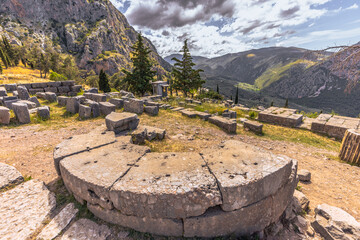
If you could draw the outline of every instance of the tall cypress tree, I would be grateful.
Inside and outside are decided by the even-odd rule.
[[[200,72],[204,71],[200,69],[196,70],[192,68],[196,65],[192,60],[187,43],[187,40],[184,40],[184,45],[181,51],[183,53],[182,60],[175,58],[175,57],[171,59],[176,62],[172,72],[175,79],[174,84],[174,88],[183,92],[185,97],[191,90],[195,90],[201,87],[205,81],[201,79]]]
[[[108,78],[106,74],[103,70],[102,68],[99,75],[99,90],[100,90],[106,93],[106,92],[110,92],[111,90],[109,83],[109,82]]]
[[[8,69],[8,61],[7,56],[4,52],[1,46],[0,47],[0,57],[6,69],[7,67]]]
[[[137,41],[132,48],[134,50],[132,53],[133,57],[131,57],[134,66],[132,72],[125,70],[122,71],[126,74],[124,80],[129,85],[128,90],[136,94],[144,95],[147,92],[151,92],[152,88],[151,82],[153,81],[156,74],[156,72],[152,70],[152,64],[149,55],[152,51],[147,47],[144,44],[142,35],[139,32],[138,36]]]
[[[239,90],[237,86],[235,101],[235,104],[238,104],[239,102]]]
[[[4,73],[3,72],[3,70],[1,64],[0,65],[0,74]]]
[[[216,92],[219,93],[219,85],[217,84]]]

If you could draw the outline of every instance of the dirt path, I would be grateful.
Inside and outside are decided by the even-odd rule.
[[[238,140],[265,148],[277,154],[282,154],[298,160],[300,169],[308,169],[312,174],[312,182],[308,184],[300,183],[303,193],[310,199],[312,211],[317,204],[325,203],[342,208],[360,221],[360,168],[329,159],[331,155],[336,156],[338,150],[330,151],[306,145],[291,142],[275,141],[260,137],[244,135],[228,135],[217,128],[200,120],[189,120],[181,117],[165,119],[160,117],[154,118],[142,117],[141,123],[167,129],[167,138],[165,142],[153,145],[154,149],[169,151],[198,151],[206,147],[210,147],[230,139]],[[0,128],[0,161],[15,166],[23,175],[42,180],[48,184],[58,178],[53,165],[53,148],[63,140],[71,136],[88,132],[92,129],[104,123],[104,119],[95,121],[71,123],[62,128],[56,129],[45,129],[40,125],[35,125],[13,128]]]

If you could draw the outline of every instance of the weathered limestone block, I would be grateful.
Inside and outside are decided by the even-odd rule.
[[[211,114],[203,112],[197,111],[195,111],[196,115],[197,116],[202,119],[206,121],[208,121],[208,120],[211,116]]]
[[[70,87],[68,86],[61,86],[57,88],[57,91],[61,94],[67,93],[70,92]]]
[[[271,195],[276,193],[288,180],[292,170],[292,166],[296,164],[290,158],[277,156],[260,148],[237,141],[226,141],[222,147],[204,151],[202,153],[204,159],[207,163],[211,171],[217,179],[220,188],[222,193],[223,202],[221,208],[225,211],[231,211],[236,210],[254,203]]]
[[[78,211],[75,207],[74,203],[68,203],[65,208],[62,209],[60,213],[53,218],[50,222],[41,232],[37,237],[38,240],[45,239],[53,239],[58,236],[61,231],[67,226],[76,215]]]
[[[116,141],[114,132],[106,132],[98,130],[94,130],[94,131],[87,134],[74,136],[64,141],[55,147],[54,152],[54,164],[58,174],[61,175],[59,168],[59,162],[66,157],[86,151],[110,144]]]
[[[298,171],[298,176],[300,181],[305,182],[310,182],[311,180],[311,174],[308,170],[302,169]]]
[[[77,96],[77,92],[69,92],[68,91],[67,96],[72,97],[76,97]]]
[[[22,86],[18,86],[17,89],[19,99],[23,100],[27,100],[31,97],[30,96],[26,87]]]
[[[36,97],[41,99],[45,99],[45,93],[43,92],[36,92]]]
[[[19,96],[18,91],[13,91],[13,96],[14,96],[18,98]]]
[[[92,94],[91,99],[92,100],[96,102],[106,102],[107,98],[105,94]]]
[[[50,110],[48,106],[43,106],[45,107],[41,107],[37,108],[37,113],[40,118],[44,120],[46,120],[50,118]]]
[[[144,126],[147,130],[147,140],[151,141],[154,140],[162,140],[164,139],[166,134],[166,130],[165,129],[155,128],[157,127]]]
[[[175,112],[180,111],[185,109],[183,107],[180,107],[172,109],[172,111],[177,111]]]
[[[140,120],[136,114],[128,113],[125,112],[121,113],[112,112],[111,114],[107,115],[105,119],[107,128],[109,131],[113,131],[116,133],[127,130],[132,130],[136,129],[138,125]]]
[[[67,101],[69,98],[65,96],[59,96],[58,99],[58,105],[61,106],[66,106],[67,105]]]
[[[49,102],[56,102],[57,100],[57,95],[55,93],[51,92],[45,92],[45,100],[47,100]]]
[[[209,171],[200,155],[191,153],[150,153],[142,157],[137,164],[139,167],[132,168],[120,181],[114,184],[111,190],[110,196],[115,208],[125,215],[129,215],[141,217],[162,218],[182,218],[201,215],[210,207],[221,204],[221,197],[215,179]]]
[[[182,115],[190,118],[195,118],[197,116],[196,112],[193,111],[188,109],[185,109],[180,111]]]
[[[26,124],[31,122],[29,110],[27,104],[23,103],[14,103],[13,102],[12,107],[17,119],[18,119],[19,123]]]
[[[238,236],[250,235],[253,233],[261,231],[272,223],[277,222],[291,201],[294,190],[297,184],[296,171],[294,171],[290,176],[285,185],[280,188],[274,195],[264,198],[257,202],[234,211],[226,212],[219,207],[210,209],[204,214],[198,217],[195,217],[184,219],[184,237],[208,237],[233,235]]]
[[[5,107],[0,106],[0,124],[4,124],[6,125],[10,123],[10,109],[9,109]]]
[[[67,99],[66,110],[71,113],[74,114],[78,113],[79,111],[80,100],[79,99],[75,97],[72,97]]]
[[[158,115],[159,111],[159,107],[157,106],[145,106],[144,109],[145,113],[150,114],[148,115],[154,116]]]
[[[144,110],[144,102],[141,100],[133,99],[129,99],[129,100],[124,102],[124,110],[125,112],[129,112],[138,114],[142,114]]]
[[[87,119],[91,118],[91,107],[90,107],[80,104],[79,107],[79,118],[82,119]]]
[[[249,129],[251,131],[256,133],[257,134],[262,134],[263,132],[263,124],[259,123],[255,121],[252,121],[248,120],[243,123],[244,127],[245,128]]]
[[[37,96],[36,98],[35,96],[30,98],[27,100],[36,104],[36,107],[40,107],[41,105],[38,99],[37,100]]]
[[[356,221],[356,219],[342,209],[325,204],[321,204],[316,207],[315,212],[316,216],[314,221],[311,224],[315,231],[321,234],[326,240],[331,239],[360,239],[360,223]]]
[[[302,212],[307,210],[309,206],[310,201],[309,200],[302,192],[295,190],[293,200],[293,205],[294,211],[298,214],[302,214]]]
[[[202,102],[201,101],[193,100],[193,103],[197,105],[202,105]]]
[[[12,166],[2,163],[0,163],[0,189],[2,189],[14,184],[18,184],[24,181],[24,179],[20,172]]]
[[[38,88],[34,89],[32,88],[28,90],[30,94],[31,95],[35,95],[35,94],[38,96],[36,97],[40,97],[37,95],[39,93],[44,93],[44,88]]]
[[[68,87],[73,86],[75,85],[75,81],[62,81],[61,84],[63,86],[70,86]]]
[[[99,102],[100,110],[100,112],[101,114],[106,116],[110,114],[111,113],[116,111],[116,107],[115,105],[108,102]]]
[[[113,205],[109,195],[109,188],[116,182],[146,153],[150,151],[149,147],[144,147],[122,142],[118,142],[113,144],[112,144],[80,153],[63,159],[60,163],[60,169],[63,180],[68,190],[78,197],[92,204],[98,204],[102,207],[108,209],[112,209]],[[123,138],[128,141],[128,136]]]
[[[258,119],[260,121],[288,127],[296,127],[301,124],[303,119],[303,115],[301,114],[296,114],[297,109],[279,108],[275,107],[271,107],[263,111],[259,112]]]
[[[12,104],[15,103],[19,102],[21,100],[15,99],[13,100],[4,100],[4,106],[12,110],[13,110]]]
[[[47,82],[47,86],[50,87],[60,87],[61,86],[61,82],[59,81],[55,82]]]
[[[110,210],[104,209],[96,205],[92,205],[88,203],[88,209],[96,216],[108,222],[137,230],[138,231],[145,232],[162,236],[182,236],[183,232],[183,225],[181,220],[175,219],[167,219],[144,217],[129,216],[122,214],[116,210]]]
[[[82,85],[73,85],[75,86],[70,86],[71,93],[72,92],[76,92],[76,93],[81,91],[82,87]]]
[[[147,139],[147,129],[143,126],[138,126],[133,132],[132,130],[131,137],[131,141],[133,144],[137,144],[140,145],[145,144],[145,140]]]
[[[237,123],[225,118],[217,116],[214,116],[209,118],[209,122],[214,124],[221,128],[229,133],[236,133],[237,125]]]
[[[124,100],[123,99],[113,98],[109,100],[109,102],[114,105],[115,105],[117,109],[119,109],[123,108],[124,104]]]
[[[110,236],[111,232],[109,228],[105,225],[99,225],[92,221],[88,219],[80,219],[76,222],[70,226],[70,227],[64,234],[61,238],[61,240],[75,240],[73,239],[82,240],[106,240]]]
[[[1,218],[0,225],[0,239],[11,239],[22,240],[29,239],[42,224],[46,218],[56,206],[56,201],[55,194],[50,192],[42,181],[34,180],[25,182],[14,188],[0,194],[0,200],[1,204],[0,213]]]
[[[4,87],[0,87],[0,97],[7,96],[7,92],[5,88]]]
[[[95,118],[100,116],[100,107],[99,103],[93,101],[88,105],[91,107],[92,117],[94,117]]]
[[[46,92],[50,92],[57,93],[58,92],[58,88],[56,87],[48,87],[43,90]]]
[[[43,83],[32,83],[31,86],[33,89],[38,89],[42,88],[43,89],[47,87],[48,85],[47,84],[49,83],[45,82],[41,82]]]
[[[36,108],[36,103],[32,102],[33,101],[23,100],[19,100],[21,101],[17,101],[17,103],[23,103],[27,105],[28,107],[28,109],[32,109]]]
[[[29,84],[20,84],[23,86],[27,88],[27,90],[31,89],[32,88],[31,83],[27,83]]]

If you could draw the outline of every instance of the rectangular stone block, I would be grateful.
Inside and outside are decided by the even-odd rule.
[[[69,86],[61,86],[57,88],[59,93],[66,93],[70,92],[70,90]]]
[[[12,108],[15,114],[18,121],[22,124],[26,124],[31,122],[30,117],[30,115],[29,110],[27,104],[23,103],[13,103],[12,106]]]
[[[47,86],[52,88],[56,88],[61,86],[61,82],[59,81],[55,82],[49,82],[48,81]]]
[[[115,105],[117,109],[119,109],[123,108],[124,104],[124,100],[123,99],[113,98],[109,100],[109,102],[114,105]]]
[[[106,116],[110,114],[111,113],[116,111],[116,106],[108,102],[99,102],[100,110],[100,112],[101,114]]]
[[[34,95],[38,93],[39,92],[44,92],[44,88],[33,88],[29,89],[29,91],[30,95]]]
[[[127,130],[132,130],[136,129],[140,121],[137,115],[135,114],[125,112],[121,113],[112,112],[111,114],[107,115],[105,119],[107,128],[109,131],[113,131],[116,133]]]
[[[17,90],[17,85],[15,84],[5,84],[4,86],[7,92],[12,92]]]
[[[0,124],[4,124],[6,125],[10,123],[10,109],[9,109],[5,107],[0,106]]]
[[[68,98],[69,97],[63,96],[59,96],[58,99],[58,105],[61,106],[66,106]]]
[[[50,92],[57,93],[58,91],[57,87],[48,87],[44,89],[46,93],[47,92]]]
[[[4,87],[0,87],[0,97],[7,96],[7,92],[5,88]]]
[[[226,131],[226,132],[231,133],[236,133],[237,125],[237,123],[228,119],[222,117],[216,116],[209,118],[209,122],[214,124]]]
[[[33,89],[38,89],[42,88],[43,89],[48,87],[47,82],[43,82],[41,83],[32,83],[31,86]]]
[[[72,92],[76,92],[77,93],[81,91],[82,87],[82,85],[76,85],[74,86],[70,86],[71,93]]]
[[[91,94],[91,98],[90,99],[96,102],[106,102],[107,100],[107,98],[105,94]]]
[[[244,127],[245,128],[249,129],[249,130],[258,134],[262,134],[263,132],[263,124],[259,123],[255,121],[252,121],[248,120],[243,123]]]
[[[82,119],[87,119],[91,118],[91,107],[90,107],[80,104],[79,107],[79,118]]]
[[[190,118],[194,118],[198,115],[193,111],[188,109],[185,109],[180,111],[182,115]]]
[[[141,100],[134,99],[130,99],[124,102],[124,110],[125,112],[129,112],[138,114],[142,114],[144,110],[144,102]]]
[[[74,86],[75,85],[75,81],[62,81],[61,84],[63,86],[69,86],[67,87]]]

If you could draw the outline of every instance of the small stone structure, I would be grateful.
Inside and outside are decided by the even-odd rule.
[[[289,158],[275,155],[262,149],[237,141],[228,141],[220,146],[197,153],[151,153],[148,147],[131,144],[128,136],[115,137],[113,133],[96,131],[85,135],[76,136],[60,144],[54,151],[54,160],[66,187],[82,205],[86,201],[88,209],[96,216],[108,222],[131,228],[138,231],[167,236],[202,237],[207,238],[234,234],[239,236],[261,231],[272,223],[277,222],[293,198],[294,190],[297,184],[297,162]],[[111,113],[112,118],[125,119],[125,113]],[[102,140],[105,133],[107,137],[106,145]],[[88,145],[91,138],[93,144]]]
[[[169,84],[165,81],[155,81],[157,82],[152,82],[153,88],[153,94],[156,96],[167,97],[168,93],[167,95],[167,89],[169,86]]]
[[[112,112],[112,113],[106,116],[105,120],[107,128],[109,131],[113,131],[116,133],[127,130],[132,130],[136,129],[138,125],[140,120],[136,114],[128,113],[125,112],[121,113]]]
[[[346,132],[342,142],[341,148],[339,156],[341,160],[345,161],[352,164],[356,164],[360,166],[360,147],[359,149],[360,143],[360,130],[348,129]]]
[[[227,132],[230,133],[236,134],[237,125],[236,121],[229,120],[229,119],[217,116],[214,116],[209,118],[209,122],[214,124],[216,125]]]
[[[303,115],[299,114],[295,114],[297,110],[293,109],[283,108],[273,107],[271,107],[263,111],[259,112],[258,119],[259,121],[274,124],[283,126],[288,127],[295,127],[299,126],[302,122],[303,118]]]
[[[6,125],[10,123],[10,109],[9,109],[5,107],[0,106],[0,124],[6,124]]]
[[[130,99],[124,102],[124,110],[125,112],[129,112],[138,114],[142,114],[144,111],[144,102],[142,100],[134,99]]]
[[[255,121],[247,120],[248,121],[244,121],[243,125],[245,129],[248,129],[253,132],[257,134],[262,134],[263,132],[263,124],[259,123]]]
[[[320,114],[314,122],[312,122],[311,129],[311,131],[319,133],[325,134],[331,137],[336,137],[334,138],[342,140],[344,136],[347,129],[355,129],[355,130],[359,129],[360,123],[360,119],[333,115],[329,114]]]

